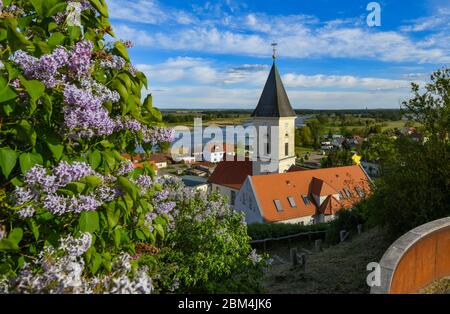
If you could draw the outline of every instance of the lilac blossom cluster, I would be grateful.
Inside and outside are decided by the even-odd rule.
[[[86,277],[85,264],[82,255],[88,250],[92,243],[92,236],[88,233],[82,233],[80,237],[76,238],[69,236],[60,240],[60,245],[58,249],[48,246],[43,249],[33,264],[25,263],[16,278],[9,278],[5,276],[0,278],[0,293],[43,293],[58,294],[73,293],[77,294],[100,293],[115,294],[113,293],[146,294],[152,293],[154,289],[152,280],[148,275],[148,271],[146,267],[141,267],[137,271],[133,272],[131,268],[130,257],[127,253],[120,256],[113,261],[113,271],[104,276]]]
[[[80,16],[82,12],[89,9],[93,9],[93,7],[88,0],[81,0],[78,2],[70,1],[68,2],[68,6],[72,7],[76,12],[72,12],[72,16]],[[68,16],[68,12],[64,12],[59,12],[51,18],[58,24],[63,24],[66,20]],[[73,5],[77,3],[79,5]]]
[[[81,89],[74,85],[68,84],[65,88],[63,93],[64,101],[66,105],[63,109],[64,117],[64,126],[70,134],[70,137],[75,140],[81,137],[90,138],[97,136],[109,135],[113,133],[116,127],[115,121],[110,118],[108,110],[102,106],[103,100],[113,101],[117,101],[118,97],[115,92],[108,93],[105,88],[97,89],[96,95],[91,88]],[[99,83],[90,86],[99,88]]]
[[[144,143],[155,145],[161,142],[173,142],[175,138],[175,130],[172,128],[157,127],[157,126],[152,127],[148,127],[142,124],[138,121],[128,117],[123,118],[116,119],[116,125],[115,130],[127,130],[131,131],[135,133],[142,132],[142,139]]]
[[[119,167],[119,168],[116,173],[118,177],[119,176],[123,176],[126,175],[131,172],[135,169],[133,164],[131,161],[127,160],[127,161],[122,162]]]
[[[79,79],[88,74],[90,70],[92,62],[91,59],[92,58],[93,46],[91,42],[86,39],[75,44],[72,51],[68,51],[62,47],[58,47],[50,54],[46,54],[38,58],[32,56],[21,50],[15,52],[12,57],[12,61],[19,65],[27,79],[36,79],[42,81],[47,88],[52,88],[59,84],[66,83],[68,79],[66,75],[59,72],[60,69],[67,66],[69,70],[69,76],[73,78]]]
[[[100,67],[107,69],[118,70],[116,71],[123,69],[125,66],[126,62],[123,58],[118,56],[112,55],[107,58],[100,61]]]
[[[39,59],[28,54],[21,50],[17,51],[12,57],[13,62],[19,65],[24,72],[25,77],[28,79],[36,79],[42,81],[47,88],[51,88],[59,84],[64,82],[63,76],[58,74],[58,70],[66,65],[69,61],[69,54],[65,48],[58,47],[50,54],[43,55]]]
[[[92,193],[88,195],[66,196],[56,194],[57,190],[66,186],[70,183],[78,181],[87,176],[94,175],[103,178],[100,174],[97,174],[88,164],[81,162],[75,162],[71,164],[62,161],[48,173],[47,169],[39,165],[35,166],[28,171],[23,176],[25,185],[21,187],[16,187],[13,196],[17,206],[20,208],[18,215],[23,218],[29,218],[33,216],[36,208],[43,208],[56,215],[62,215],[66,213],[79,213],[85,211],[93,211],[100,207],[105,202],[110,201],[117,197],[120,193],[116,188],[112,188],[103,183]]]
[[[255,249],[253,249],[250,253],[248,259],[249,257],[250,261],[254,264],[252,265],[257,265],[262,260],[262,256],[258,255]]]

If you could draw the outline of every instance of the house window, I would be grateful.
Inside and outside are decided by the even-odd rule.
[[[285,156],[288,156],[289,154],[289,143],[285,143]]]
[[[274,200],[274,203],[277,210],[279,212],[283,211],[283,210],[280,200]]]
[[[338,192],[340,199],[344,199],[344,195],[343,195],[342,191],[338,191]]]
[[[231,191],[231,205],[233,205],[234,207],[236,198],[236,193],[235,191]]]
[[[302,198],[305,205],[309,205],[310,203],[310,201],[308,197],[304,195],[302,195]]]
[[[293,197],[291,196],[289,196],[288,199],[289,202],[291,207],[294,208],[298,207],[297,206]]]
[[[365,194],[363,190],[359,187],[355,187],[355,191],[356,191],[360,198],[364,198],[365,196]]]
[[[344,191],[348,198],[352,198],[353,196],[351,192],[348,188],[344,188]]]

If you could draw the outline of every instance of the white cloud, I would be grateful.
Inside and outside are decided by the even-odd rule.
[[[151,80],[152,92],[157,106],[164,108],[193,108],[192,106],[199,108],[253,108],[257,103],[268,75],[269,66],[260,64],[246,64],[225,68],[221,68],[209,60],[200,58],[178,57],[171,58],[160,64],[150,65],[141,64],[137,67],[146,73]],[[410,79],[400,80],[369,77],[359,77],[347,75],[306,75],[295,73],[289,73],[283,76],[283,81],[293,105],[297,108],[328,108],[340,107],[344,108],[387,107],[398,107],[399,101],[408,98],[410,87]],[[412,75],[411,79],[418,79]]]
[[[392,90],[406,88],[410,88],[412,82],[408,80],[398,80],[378,78],[368,77],[342,76],[330,75],[332,76],[322,75],[307,76],[290,73],[283,76],[283,80],[286,86],[286,87],[299,88],[297,87],[310,88],[331,88],[354,89],[371,91]]]
[[[184,25],[195,23],[197,20],[193,15],[185,11],[165,7],[157,1],[153,0],[107,0],[111,19],[115,19],[146,24],[155,24],[172,23]]]

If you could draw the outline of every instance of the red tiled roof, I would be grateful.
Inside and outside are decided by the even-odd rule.
[[[274,222],[281,221],[314,215],[320,212],[311,196],[313,190],[324,196],[342,193],[344,198],[338,201],[331,199],[322,203],[327,212],[335,212],[344,207],[349,207],[353,204],[361,200],[361,198],[355,189],[357,187],[362,189],[367,196],[371,191],[370,180],[360,166],[353,166],[319,169],[293,172],[278,174],[259,175],[250,177],[257,198],[261,207],[264,220],[268,222]],[[273,200],[279,200],[283,209],[282,211],[278,211]],[[352,198],[347,198],[344,188],[348,189],[353,194]],[[287,197],[292,197],[297,207],[292,207]],[[304,203],[303,196],[308,197],[309,202]]]
[[[153,162],[160,163],[167,162],[168,158],[165,154],[155,153],[156,154],[152,154],[149,158],[150,161],[155,161]]]
[[[252,175],[252,161],[247,160],[245,161],[223,161],[218,164],[215,170],[208,180],[209,183],[220,185],[239,190],[247,177],[247,176]]]

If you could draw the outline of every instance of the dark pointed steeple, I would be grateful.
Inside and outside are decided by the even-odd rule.
[[[295,117],[296,113],[293,110],[279,74],[275,61],[276,57],[275,49],[274,51],[273,60],[273,65],[272,67],[266,83],[260,99],[257,106],[252,115],[252,117]]]

